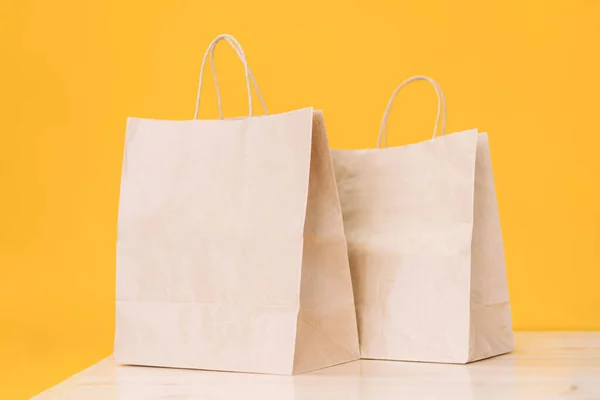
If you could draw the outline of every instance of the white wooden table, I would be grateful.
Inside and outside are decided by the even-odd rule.
[[[297,400],[317,400],[460,399],[585,399],[600,400],[600,332],[576,333],[531,333],[517,333],[517,349],[514,353],[466,365],[452,365],[362,360],[293,377],[174,369],[118,366],[110,356],[53,388],[34,397],[35,400],[77,399],[88,400],[188,399],[203,400],[252,400],[256,399]]]

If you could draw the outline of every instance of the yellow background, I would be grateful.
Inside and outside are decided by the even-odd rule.
[[[386,102],[397,84],[412,74],[427,74],[440,81],[448,100],[448,129],[453,131],[476,127],[490,134],[516,329],[600,330],[600,55],[600,0],[510,0],[318,1],[80,0],[5,0],[0,19],[0,183],[0,399],[27,398],[111,353],[114,323],[115,243],[121,161],[127,116],[188,120],[193,115],[200,60],[207,45],[218,33],[232,33],[242,42],[271,114],[311,106],[324,110],[332,147],[373,147]],[[391,145],[429,139],[435,113],[434,91],[422,82],[409,86],[394,105],[389,128]],[[216,52],[226,116],[238,116],[247,113],[243,69],[223,42]],[[208,74],[201,116],[217,117],[213,85]]]

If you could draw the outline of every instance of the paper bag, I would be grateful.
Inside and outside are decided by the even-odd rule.
[[[487,134],[470,130],[436,138],[434,129],[434,139],[400,147],[365,150],[333,150],[332,154],[342,208],[353,282],[362,358],[458,363],[464,363],[508,352],[513,349],[513,335],[502,239]],[[440,115],[440,101],[444,109],[442,136],[445,124],[445,99],[436,82],[426,77],[418,76],[405,81],[392,96],[385,114],[379,140],[384,132],[389,111],[396,94],[405,84],[422,79],[430,81],[438,92],[438,124]]]
[[[198,120],[176,121],[132,118],[128,120],[119,209],[117,253],[117,288],[115,354],[117,362],[126,364],[279,374],[299,373],[357,359],[359,355],[355,310],[341,212],[322,114],[307,108],[282,114],[225,120]],[[253,79],[241,47],[231,36],[221,35],[212,42],[205,55],[202,67],[218,42],[224,38],[234,47],[245,66],[248,90]]]

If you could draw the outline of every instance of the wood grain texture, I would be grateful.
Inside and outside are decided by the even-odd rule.
[[[342,399],[347,400],[430,399],[600,399],[600,332],[522,332],[516,334],[516,349],[514,353],[466,365],[455,365],[361,360],[293,377],[189,370],[119,366],[109,357],[34,398],[34,400],[80,399],[93,400],[115,400],[218,399],[222,400],[237,399],[317,400]]]

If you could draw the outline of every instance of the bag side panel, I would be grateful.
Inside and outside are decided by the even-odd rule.
[[[478,136],[475,181],[474,221],[472,247],[471,304],[471,327],[469,357],[469,362],[505,353],[514,350],[514,343],[504,251],[491,159],[488,136],[485,132]]]
[[[322,112],[316,111],[313,117],[313,134],[307,209],[304,230],[304,241],[302,275],[300,297],[300,306],[294,368],[295,374],[358,359],[359,351],[357,327],[349,265],[341,211],[326,132],[324,120]]]

